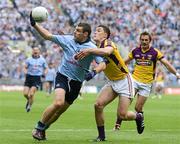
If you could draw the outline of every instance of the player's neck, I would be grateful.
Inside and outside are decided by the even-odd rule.
[[[144,46],[146,47],[141,46],[142,51],[145,52],[149,50],[150,48],[150,46]]]
[[[76,41],[77,43],[82,44],[89,42],[91,40],[89,36],[88,38],[85,38],[81,41]]]
[[[100,47],[101,43],[100,41],[96,41],[96,46],[99,47]]]
[[[103,43],[104,45],[104,43],[106,39],[107,38],[104,38],[100,40],[99,42],[99,46],[100,48]]]

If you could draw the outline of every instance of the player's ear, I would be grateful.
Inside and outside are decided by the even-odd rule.
[[[88,37],[88,32],[84,32],[84,36],[87,37]]]
[[[106,38],[108,38],[108,34],[106,33],[104,33],[104,38],[108,39]]]

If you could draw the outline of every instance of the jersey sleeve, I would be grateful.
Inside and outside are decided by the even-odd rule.
[[[95,56],[95,58],[94,58],[97,64],[98,63],[99,65],[99,63],[104,62],[105,62],[105,59],[101,56]]]
[[[61,46],[62,46],[62,47],[68,43],[70,36],[71,35],[53,35],[51,41],[52,41]]]
[[[160,60],[165,57],[164,56],[162,53],[162,51],[161,53],[158,49],[154,49],[157,51],[157,59]]]
[[[133,56],[133,52],[131,51],[128,55],[129,58],[131,59],[135,58]]]

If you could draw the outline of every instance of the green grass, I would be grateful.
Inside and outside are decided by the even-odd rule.
[[[36,123],[40,118],[45,108],[52,102],[53,98],[51,97],[46,97],[44,92],[38,92],[35,97],[35,102],[33,105],[32,111],[30,113],[26,113],[24,108],[26,102],[21,92],[0,92],[0,144],[34,144],[38,143],[53,144],[90,144],[94,142],[89,141],[97,136],[97,132],[94,117],[94,112],[93,105],[95,101],[97,95],[88,94],[84,94],[84,100],[76,100],[74,104],[70,107],[68,111],[66,112],[48,129],[47,134],[48,140],[46,141],[40,142],[32,139],[31,132]],[[178,144],[180,143],[180,96],[163,96],[162,99],[149,99],[145,106],[145,130],[142,135],[138,135],[136,131],[136,126],[134,121],[128,122],[123,122],[123,124],[120,131],[116,132],[112,131],[116,117],[117,100],[116,100],[105,108],[106,137],[108,141],[103,143],[112,144]],[[134,103],[132,103],[130,109],[134,110],[133,109]]]

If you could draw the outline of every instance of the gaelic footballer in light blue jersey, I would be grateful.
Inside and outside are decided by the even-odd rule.
[[[33,56],[28,58],[25,63],[27,67],[27,74],[33,76],[42,76],[44,74],[44,70],[48,68],[46,67],[48,67],[45,59],[40,55],[40,56],[36,58],[37,57],[33,57]]]
[[[79,51],[86,48],[96,48],[96,46],[92,43],[90,39],[91,29],[90,25],[86,23],[79,23],[75,29],[74,34],[75,35],[54,35],[50,33],[47,29],[45,29],[38,24],[34,21],[31,15],[30,16],[30,20],[31,24],[39,33],[44,39],[52,41],[59,45],[63,50],[63,57],[62,57],[60,65],[59,65],[55,80],[55,98],[52,104],[48,107],[45,110],[40,121],[38,121],[32,134],[33,138],[40,140],[44,140],[46,139],[45,130],[54,122],[59,118],[61,114],[65,112],[73,102],[78,96],[80,90],[86,74],[93,59],[95,59],[98,64],[99,67],[94,69],[94,75],[100,72],[106,68],[106,63],[105,65],[104,59],[98,56],[96,57],[92,55],[90,55],[87,57],[78,61],[74,58],[75,54]]]
[[[40,86],[41,84],[41,76],[47,73],[48,69],[46,68],[48,68],[47,64],[45,60],[40,54],[40,49],[36,47],[32,49],[32,57],[29,58],[25,61],[24,72],[26,75],[25,81],[24,84],[24,96],[27,100],[26,107],[25,107],[27,112],[29,112],[33,103],[35,93]]]

